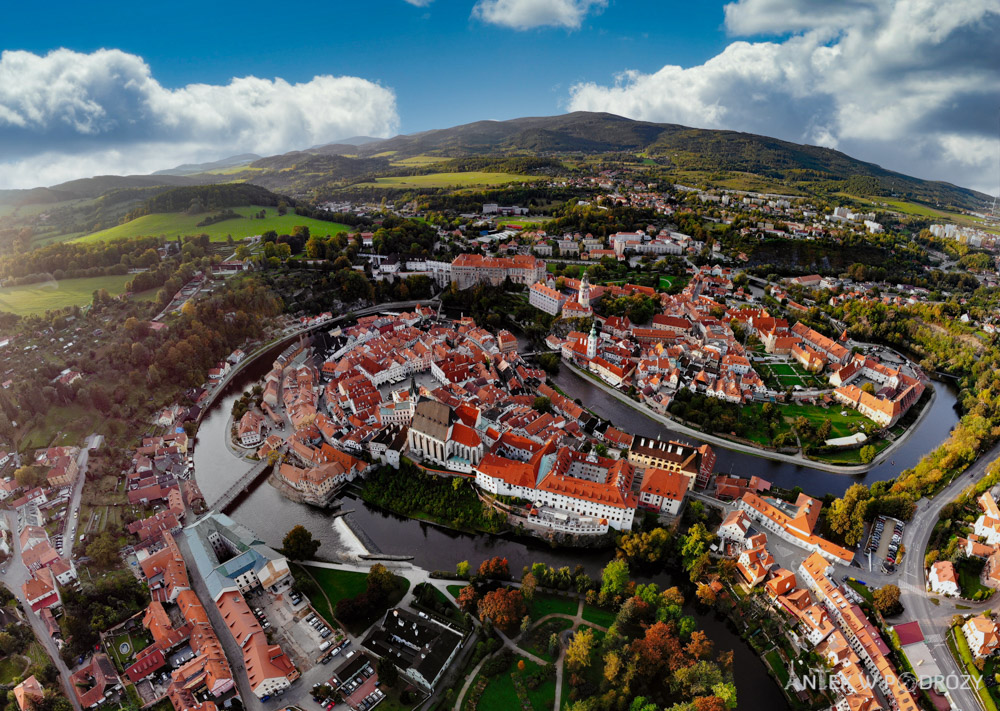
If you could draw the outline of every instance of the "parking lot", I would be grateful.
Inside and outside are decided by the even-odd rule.
[[[311,607],[308,598],[288,592],[276,597],[259,590],[246,597],[250,606],[266,631],[273,631],[276,638],[302,672],[310,669],[344,638],[344,634],[340,629],[328,624]]]
[[[369,711],[386,698],[386,693],[379,688],[380,684],[374,663],[367,655],[352,649],[346,649],[337,667],[327,685],[334,694],[333,698],[319,703],[328,711],[337,706],[337,699],[342,698],[350,708],[360,711]],[[350,641],[345,641],[338,649],[348,646]]]
[[[905,524],[901,521],[890,517],[880,516],[873,521],[864,550],[866,554],[871,556],[872,565],[878,564],[883,573],[890,574],[894,572],[899,559],[898,550],[901,544]]]

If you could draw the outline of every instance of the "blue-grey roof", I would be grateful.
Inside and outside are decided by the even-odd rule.
[[[185,535],[192,553],[193,561],[214,600],[227,589],[235,587],[234,579],[252,570],[256,573],[271,560],[284,558],[279,553],[260,541],[252,531],[224,514],[211,513],[185,530]],[[233,557],[220,562],[208,538],[216,533],[226,540],[234,553]]]

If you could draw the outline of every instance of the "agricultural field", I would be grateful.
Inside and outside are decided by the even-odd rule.
[[[906,215],[929,218],[943,222],[951,222],[960,225],[972,227],[996,234],[1000,234],[1000,230],[994,225],[989,225],[978,219],[964,214],[936,208],[920,203],[901,200],[882,199],[875,199],[861,200],[877,208],[892,210]],[[856,197],[842,193],[837,193],[849,197],[857,199]]]
[[[539,176],[522,175],[506,173],[495,173],[475,171],[467,172],[449,172],[410,176],[396,176],[376,178],[375,182],[361,183],[353,187],[415,188],[431,188],[464,187],[498,185],[519,182],[529,182],[541,180]]]
[[[0,310],[14,313],[23,316],[43,313],[48,310],[59,309],[69,306],[84,306],[91,303],[94,291],[104,288],[113,296],[125,292],[125,284],[133,279],[133,275],[110,275],[105,276],[68,279],[18,286],[0,288]]]
[[[123,224],[78,238],[82,242],[98,242],[121,238],[144,236],[163,236],[169,239],[185,235],[208,234],[213,241],[224,241],[231,235],[236,240],[273,230],[279,234],[289,234],[296,225],[306,225],[312,234],[325,235],[349,231],[350,227],[340,223],[328,222],[297,215],[292,212],[280,217],[274,207],[247,206],[232,209],[246,219],[231,219],[200,227],[196,224],[214,213],[209,212],[190,215],[179,213],[160,213],[144,216]],[[262,219],[254,219],[251,215],[264,209],[267,215]]]
[[[422,155],[413,156],[403,159],[392,161],[392,165],[397,166],[407,166],[407,167],[428,165],[442,162],[448,160],[447,158],[435,156]],[[391,152],[383,155],[390,155],[394,154]]]

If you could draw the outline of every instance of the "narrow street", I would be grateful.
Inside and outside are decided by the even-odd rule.
[[[22,562],[20,541],[17,532],[17,514],[13,511],[2,512],[12,532],[11,557],[6,566],[6,572],[3,576],[3,582],[20,602],[35,636],[43,646],[58,670],[63,691],[77,711],[82,710],[72,689],[70,678],[71,671],[63,661],[59,653],[59,649],[39,616],[32,611],[22,591],[22,584],[28,580],[28,572]]]

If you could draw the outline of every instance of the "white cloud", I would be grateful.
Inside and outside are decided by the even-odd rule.
[[[241,152],[276,153],[354,135],[391,135],[399,124],[393,91],[360,77],[317,76],[303,83],[290,83],[282,79],[236,78],[225,85],[190,84],[177,89],[164,88],[152,75],[150,68],[140,57],[117,50],[102,50],[86,54],[60,49],[41,56],[19,50],[0,53],[0,187],[40,185],[103,173],[142,173],[186,162],[199,162]]]
[[[735,35],[792,34],[784,39],[769,41],[735,41],[703,64],[686,68],[669,65],[652,74],[624,70],[609,86],[585,82],[571,87],[568,107],[572,110],[608,111],[638,119],[750,131],[795,141],[835,147],[856,157],[921,177],[947,180],[992,193],[997,191],[997,114],[1000,77],[996,67],[1000,53],[1000,8],[994,0],[953,0],[947,4],[929,0],[846,0],[834,3],[823,0],[739,0],[726,6],[726,28]]]
[[[599,11],[607,5],[607,0],[479,0],[473,10],[473,15],[485,22],[519,30],[526,30],[541,27],[564,27],[570,29],[578,29],[581,25],[584,17],[592,11]]]
[[[403,0],[409,4],[418,7],[426,7],[430,5],[434,0]]]

